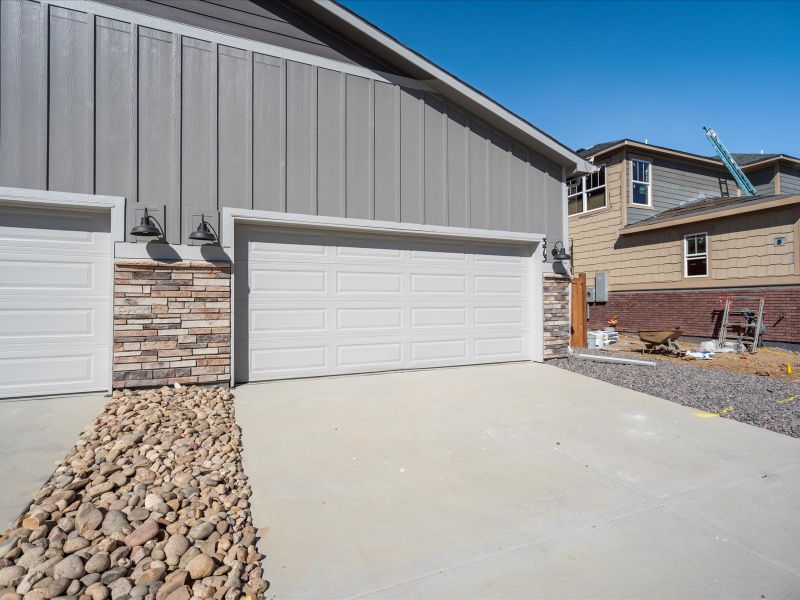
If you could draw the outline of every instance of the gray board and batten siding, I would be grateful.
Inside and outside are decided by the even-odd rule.
[[[628,193],[627,220],[628,224],[634,224],[669,209],[697,200],[708,197],[735,196],[739,193],[736,183],[724,169],[715,169],[658,157],[647,157],[642,154],[641,158],[648,158],[651,163],[652,208],[632,206],[630,202],[631,186],[627,185]],[[629,160],[626,176],[629,183],[631,175]],[[638,154],[628,155],[632,159],[639,158]]]
[[[790,166],[784,163],[780,167],[780,194],[800,194],[800,167]]]
[[[775,188],[775,170],[774,165],[771,164],[765,167],[748,171],[744,173],[748,179],[756,189],[758,195],[772,195],[776,193]]]
[[[370,76],[369,67],[358,74],[258,52],[260,42],[239,39],[103,4],[4,0],[0,5],[0,185],[126,197],[126,231],[146,206],[164,227],[168,243],[186,243],[201,213],[218,229],[222,206],[380,220],[543,233],[554,240],[562,239],[565,216],[561,167],[521,146],[427,90],[424,85]]]

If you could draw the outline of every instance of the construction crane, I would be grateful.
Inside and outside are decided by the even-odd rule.
[[[716,132],[711,128],[703,127],[707,137],[721,159],[723,163],[731,174],[742,192],[746,195],[753,196],[757,195],[757,191],[742,170],[736,161],[719,138]]]

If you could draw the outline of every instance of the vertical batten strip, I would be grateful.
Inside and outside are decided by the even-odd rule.
[[[218,198],[219,198],[219,47],[217,43],[212,43],[210,48],[211,52],[211,106],[210,115],[211,123],[210,128],[211,138],[210,143],[211,147],[210,149],[211,171],[210,175],[211,185],[211,204],[216,210],[220,210]],[[191,227],[191,223],[186,224],[187,232]]]
[[[41,161],[38,188],[44,190],[48,189],[49,183],[49,108],[50,104],[49,95],[49,39],[50,5],[44,0],[40,5],[39,52],[39,92],[42,104],[42,112],[40,120],[39,139],[40,157]]]
[[[369,109],[368,122],[368,140],[369,146],[367,154],[369,163],[367,169],[367,175],[369,179],[367,188],[369,196],[368,209],[369,219],[375,219],[376,210],[375,206],[376,202],[375,193],[375,152],[376,148],[375,143],[375,81],[370,79],[369,82],[369,94],[368,105]]]
[[[420,223],[425,223],[425,179],[426,165],[425,142],[425,104],[424,100],[425,92],[419,94],[418,104],[419,108],[419,113],[418,117],[420,125],[418,144],[419,144],[420,169],[418,185],[419,199],[419,213],[418,218]]]
[[[279,110],[280,114],[280,139],[279,143],[280,149],[280,194],[282,209],[283,213],[288,211],[287,163],[288,143],[288,137],[287,133],[288,127],[287,94],[288,94],[287,75],[287,61],[284,59],[280,59],[280,67],[281,71],[279,100],[280,104]]]
[[[182,34],[172,34],[172,68],[173,72],[172,109],[171,172],[171,209],[164,211],[165,221],[170,217],[176,220],[175,224],[166,223],[161,225],[168,231],[173,231],[177,234],[175,240],[168,234],[168,241],[172,243],[181,243],[183,227],[182,218],[181,162],[182,100]]]
[[[96,160],[96,70],[96,16],[89,12],[86,23],[87,31],[87,57],[89,61],[87,79],[87,124],[88,128],[87,135],[85,186],[87,193],[94,194],[96,190],[95,168]]]
[[[318,151],[318,121],[319,99],[318,93],[319,69],[317,66],[313,66],[313,75],[311,78],[311,89],[309,93],[313,103],[312,111],[310,111],[311,119],[309,130],[311,148],[310,151],[310,166],[309,171],[312,179],[310,189],[313,197],[310,199],[312,208],[311,214],[319,215],[318,188],[319,184],[318,163],[317,157]]]
[[[487,213],[488,229],[494,229],[494,226],[492,218],[494,212],[492,208],[495,200],[493,196],[491,158],[491,130],[487,125],[486,129],[485,150],[486,186],[486,200],[488,204]]]
[[[340,108],[339,131],[339,138],[341,142],[341,151],[343,159],[340,163],[340,216],[347,216],[348,173],[348,169],[347,165],[349,158],[347,151],[347,75],[340,73],[339,77],[340,93]]]
[[[138,171],[139,153],[138,147],[139,143],[139,128],[138,124],[139,102],[138,86],[139,76],[138,56],[139,38],[138,25],[134,23],[129,25],[131,39],[129,59],[131,94],[131,110],[129,123],[130,133],[129,139],[130,147],[130,173],[131,197],[127,199],[127,216],[132,220],[134,212],[133,204],[138,202],[138,191],[139,175]]]
[[[394,187],[395,191],[395,221],[401,221],[401,185],[402,180],[401,173],[401,90],[400,86],[394,86],[394,121],[395,169],[394,173],[395,181]]]
[[[449,162],[449,106],[445,101],[443,104],[442,119],[443,123],[442,130],[442,158],[443,180],[444,225],[450,225],[449,196],[449,171],[450,167]]]
[[[249,209],[254,209],[254,177],[253,170],[254,138],[254,63],[252,51],[247,51],[247,101],[248,105],[246,110],[247,132],[246,167],[247,191],[246,204]]]

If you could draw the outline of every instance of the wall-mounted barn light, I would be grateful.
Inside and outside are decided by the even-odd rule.
[[[157,221],[153,217],[149,215],[147,208],[144,208],[144,214],[140,220],[140,224],[132,228],[130,232],[131,235],[141,237],[152,237],[161,235],[161,231],[157,225]]]
[[[567,260],[571,260],[571,256],[565,249],[562,241],[557,241],[554,245],[551,253],[553,257],[554,261],[561,262]]]
[[[201,219],[196,229],[189,235],[189,239],[206,242],[213,242],[217,241],[217,236],[208,222],[205,220],[204,215],[201,215]]]

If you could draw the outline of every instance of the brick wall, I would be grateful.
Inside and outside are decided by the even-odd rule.
[[[230,377],[231,306],[230,301],[230,264],[197,261],[161,262],[149,260],[116,260],[115,265],[113,387],[128,387],[156,386],[175,383],[206,383],[227,382]]]
[[[733,288],[639,292],[611,292],[607,303],[591,305],[589,325],[592,329],[604,327],[612,313],[618,318],[617,330],[625,332],[634,332],[645,329],[667,329],[677,325],[681,327],[685,335],[712,338],[718,335],[723,305],[720,301],[720,296],[733,295],[765,297],[764,322],[767,327],[764,340],[796,343],[800,342],[800,287]],[[757,309],[757,302],[743,302],[739,307]]]
[[[569,295],[570,277],[558,275],[544,275],[543,280],[543,296],[544,354],[545,359],[566,355],[570,339],[570,316]]]

